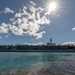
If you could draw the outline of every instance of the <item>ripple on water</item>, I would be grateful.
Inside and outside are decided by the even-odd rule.
[[[50,75],[47,73],[52,73],[53,75],[53,71],[55,72],[59,72],[61,68],[61,73],[63,74],[61,75],[65,74],[63,73],[62,72],[65,72],[67,68],[68,70],[69,69],[67,72],[70,71],[70,72],[75,71],[75,53],[12,53],[6,52],[8,53],[0,53],[0,75],[26,75],[24,74],[29,75]],[[71,75],[70,73],[66,73],[67,75]],[[66,68],[65,70],[63,70],[62,68]],[[71,74],[73,75],[73,73]]]

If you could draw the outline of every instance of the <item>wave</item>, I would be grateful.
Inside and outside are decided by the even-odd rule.
[[[67,61],[63,62],[65,61],[60,62],[62,61],[58,62],[51,62],[47,64],[44,65],[44,64],[40,62],[34,65],[33,67],[25,69],[12,69],[8,71],[4,71],[0,72],[0,75],[60,75],[58,74],[63,75],[75,75],[75,62],[71,61],[69,62]],[[41,66],[40,67],[40,65],[41,65]]]

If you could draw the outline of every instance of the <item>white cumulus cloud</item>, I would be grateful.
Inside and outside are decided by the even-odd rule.
[[[14,14],[14,11],[7,7],[2,11],[0,13],[10,13]]]
[[[45,34],[45,31],[42,31],[41,28],[43,25],[49,25],[51,21],[49,20],[46,14],[47,12],[42,15],[41,14],[43,13],[44,9],[45,8],[43,8],[39,6],[40,7],[35,7],[36,5],[36,3],[32,2],[34,1],[31,1],[29,7],[25,6],[23,6],[23,7],[20,11],[16,13],[14,17],[10,19],[13,25],[14,26],[11,26],[10,30],[11,30],[13,34],[18,35],[26,35],[24,34],[31,36],[35,36],[37,39],[42,38],[43,34]],[[29,13],[27,10],[28,8],[30,11]]]
[[[25,42],[25,45],[43,45],[43,43],[42,42],[34,43],[29,43]]]
[[[72,27],[72,31],[74,31],[75,30],[75,26],[73,29]]]
[[[19,9],[19,12],[15,13],[14,17],[11,18],[10,21],[12,23],[8,24],[4,24],[8,26],[6,27],[2,25],[0,28],[1,28],[0,31],[1,29],[0,33],[2,31],[3,34],[3,31],[7,33],[8,31],[9,30],[10,30],[12,34],[21,36],[25,35],[34,36],[36,37],[36,39],[42,38],[42,36],[47,32],[44,30],[42,30],[42,27],[45,25],[49,25],[51,23],[50,18],[51,17],[47,17],[51,15],[49,14],[45,14],[48,13],[43,11],[45,11],[44,8],[43,8],[39,6],[37,6],[37,4],[32,1],[31,1],[29,5],[30,6],[24,6],[24,4],[22,9]],[[13,13],[15,12],[9,9],[10,8],[5,8],[4,14],[5,13],[10,13],[8,12]]]
[[[14,13],[14,11],[7,7],[4,9],[4,13]]]
[[[8,25],[4,23],[3,22],[0,26],[0,33],[8,33]]]
[[[63,45],[66,45],[75,46],[75,42],[67,42],[63,43]]]
[[[9,28],[13,34],[18,35],[23,35],[23,30],[17,27],[18,26],[10,25]]]
[[[35,6],[36,6],[36,3],[32,2],[34,1],[29,1],[31,2],[29,3]]]

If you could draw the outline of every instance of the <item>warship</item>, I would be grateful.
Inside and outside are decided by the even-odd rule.
[[[52,42],[52,38],[49,40],[51,41],[46,44],[42,45],[18,45],[20,44],[14,45],[0,45],[0,52],[75,52],[75,46],[73,45],[55,45],[57,44]]]

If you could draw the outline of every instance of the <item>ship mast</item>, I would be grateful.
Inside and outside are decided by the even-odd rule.
[[[50,43],[52,43],[52,38],[50,38]]]

